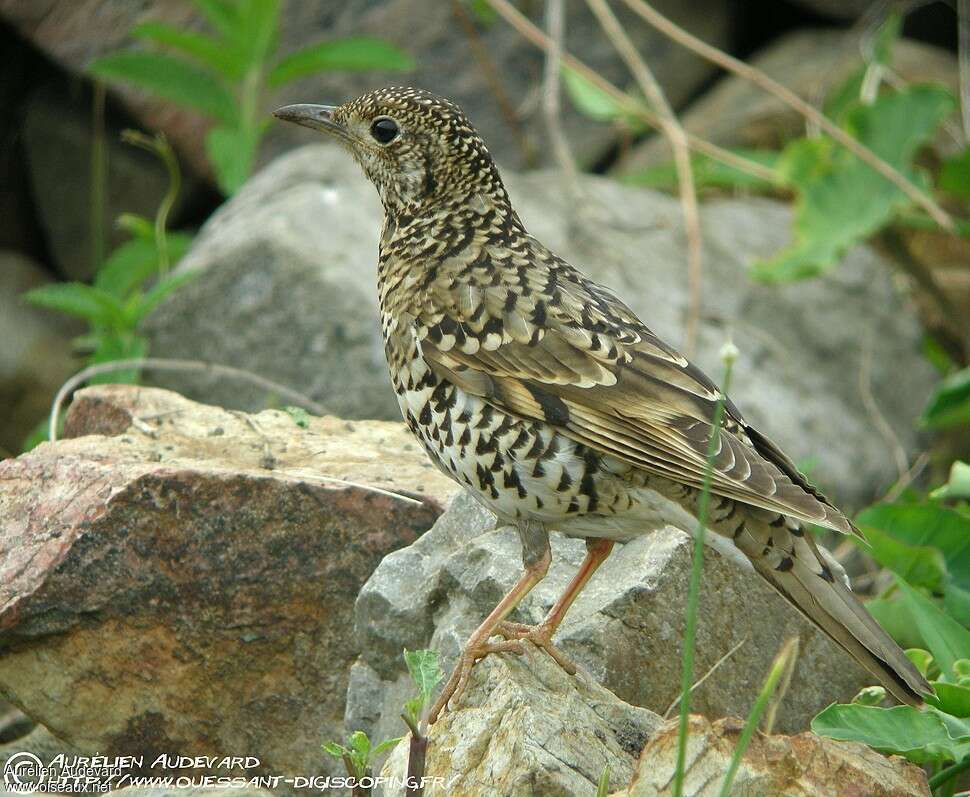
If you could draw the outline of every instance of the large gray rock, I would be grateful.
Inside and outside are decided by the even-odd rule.
[[[470,678],[465,707],[445,714],[430,730],[425,776],[443,781],[425,790],[426,797],[445,797],[454,793],[467,797],[530,797],[535,796],[586,797],[593,793],[604,768],[609,768],[609,784],[614,788],[625,786],[631,778],[639,751],[663,722],[655,713],[627,704],[588,677],[570,677],[546,655],[528,655],[523,659],[504,654],[484,660]],[[407,772],[409,737],[405,737],[392,753],[380,775],[401,780]],[[384,797],[403,797],[403,788],[384,788]]]
[[[100,386],[79,392],[65,424],[68,438],[0,464],[0,694],[72,748],[88,754],[147,756],[161,752],[259,757],[259,774],[314,775],[337,766],[319,750],[322,739],[341,737],[349,667],[358,653],[352,622],[353,602],[361,585],[387,552],[410,542],[431,525],[455,487],[432,467],[400,422],[348,422],[332,417],[307,419],[304,429],[286,412],[268,411],[252,416],[199,405],[164,390],[126,386]]]
[[[696,361],[716,379],[723,373],[716,353],[730,336],[742,351],[735,369],[733,396],[750,421],[778,442],[796,461],[814,461],[813,475],[840,500],[862,504],[897,476],[890,447],[860,389],[859,368],[867,363],[872,397],[907,452],[915,448],[914,420],[924,404],[935,375],[920,354],[921,331],[905,299],[897,293],[890,264],[868,246],[857,247],[825,278],[783,286],[764,286],[747,278],[750,263],[774,253],[789,242],[790,208],[768,199],[719,200],[702,206],[704,245],[703,303]],[[148,320],[154,353],[237,365],[302,389],[344,417],[399,417],[383,361],[378,321],[375,276],[381,209],[376,194],[344,151],[322,143],[287,154],[257,176],[206,224],[180,268],[205,271]],[[687,300],[681,209],[676,199],[593,177],[581,178],[586,195],[579,224],[571,224],[576,205],[557,174],[506,175],[511,196],[526,225],[543,242],[622,296],[658,334],[675,344],[681,343]],[[231,406],[263,406],[264,392],[192,378],[165,381],[194,397]]]
[[[399,735],[401,707],[413,690],[402,661],[401,650],[431,647],[440,653],[444,672],[449,672],[464,641],[521,574],[520,549],[517,533],[509,527],[495,528],[494,517],[467,495],[458,496],[432,529],[412,544],[387,556],[361,590],[355,608],[355,625],[362,652],[351,671],[345,719],[347,727],[366,730],[374,740]],[[663,714],[680,693],[681,643],[693,542],[686,533],[669,527],[616,548],[575,602],[557,636],[558,645],[592,677],[624,701]],[[798,634],[800,651],[791,686],[778,712],[777,727],[784,732],[804,730],[814,714],[836,699],[849,699],[871,678],[754,573],[710,550],[706,551],[695,669],[697,680],[734,647],[740,645],[694,693],[691,709],[713,717],[746,716],[773,660],[786,638]],[[532,624],[541,620],[578,567],[585,551],[583,542],[553,534],[553,564],[547,576],[520,605],[513,617]],[[471,696],[463,704],[476,705]]]
[[[407,83],[441,93],[458,101],[487,135],[500,159],[519,166],[528,158],[548,162],[545,124],[539,109],[537,80],[542,68],[542,54],[502,21],[486,25],[476,22],[467,10],[459,16],[453,3],[418,0],[360,0],[338,3],[327,0],[304,0],[285,4],[280,35],[282,54],[317,41],[360,35],[381,37],[414,54],[418,68],[410,74],[380,72],[348,73],[333,71],[295,82],[273,95],[276,103],[315,101],[341,102],[380,85]],[[138,22],[160,19],[196,30],[204,25],[190,0],[156,0],[135,3],[123,0],[0,0],[0,14],[53,58],[76,72],[84,69],[93,58],[133,44],[127,33]],[[714,66],[671,42],[621,7],[617,9],[637,47],[648,56],[671,101],[679,107],[714,73]],[[203,139],[208,124],[193,111],[122,86],[113,88],[148,128],[164,130],[196,167],[206,172]],[[628,71],[584,4],[570,3],[566,47],[610,79],[622,84],[629,83]],[[726,46],[729,34],[728,6],[718,0],[701,0],[688,4],[670,0],[658,0],[658,9],[714,45]],[[563,121],[578,155],[586,162],[599,156],[615,139],[611,127],[582,118],[565,100]],[[267,139],[264,156],[271,157],[307,138],[293,126],[274,125]],[[524,10],[541,25],[543,4],[530,4]],[[496,80],[477,55],[484,52],[501,85],[502,99],[496,93]]]

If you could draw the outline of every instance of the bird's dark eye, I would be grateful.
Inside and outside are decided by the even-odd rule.
[[[398,124],[394,119],[387,117],[379,117],[372,124],[370,130],[372,137],[378,142],[382,144],[387,144],[394,140],[398,135],[400,131]]]

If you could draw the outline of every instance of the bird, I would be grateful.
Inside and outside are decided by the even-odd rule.
[[[545,650],[571,675],[577,668],[551,641],[569,607],[615,546],[670,524],[690,532],[696,527],[715,418],[721,418],[711,464],[707,539],[714,547],[750,564],[751,578],[761,577],[858,662],[900,702],[916,706],[932,691],[926,680],[851,591],[844,569],[812,536],[811,524],[849,535],[860,535],[850,520],[804,477],[788,455],[744,419],[738,407],[699,369],[652,331],[616,294],[552,252],[529,233],[516,212],[485,142],[456,103],[419,88],[386,86],[339,105],[295,104],[274,111],[278,118],[329,134],[345,147],[377,189],[384,209],[377,278],[382,333],[390,377],[405,422],[436,466],[519,532],[524,570],[516,583],[470,636],[428,717],[431,723],[460,700],[474,664],[493,652],[522,652],[525,639]],[[551,562],[549,531],[586,539],[586,555],[578,571],[541,622],[533,626],[511,622],[508,615],[546,574]]]

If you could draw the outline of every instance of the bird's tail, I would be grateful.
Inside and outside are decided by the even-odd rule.
[[[932,694],[932,688],[902,650],[868,612],[850,589],[843,569],[827,551],[817,546],[810,533],[806,533],[796,521],[780,516],[766,521],[757,510],[746,517],[744,527],[734,540],[762,576],[803,614],[843,648],[900,702],[916,706],[923,702],[923,695]]]

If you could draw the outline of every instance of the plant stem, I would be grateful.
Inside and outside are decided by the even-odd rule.
[[[92,273],[97,271],[104,259],[104,235],[103,220],[105,204],[106,172],[105,121],[105,107],[106,89],[103,81],[95,81],[92,111],[92,142],[90,172],[91,186],[90,220],[91,240]]]
[[[954,778],[961,773],[970,769],[970,755],[967,758],[944,769],[932,776],[928,781],[929,788],[933,790]]]
[[[676,764],[672,789],[673,797],[682,797],[687,744],[689,712],[693,675],[697,617],[699,602],[707,518],[713,474],[713,462],[719,448],[720,432],[724,409],[724,398],[729,391],[734,354],[726,351],[721,355],[725,361],[725,374],[721,393],[715,408],[708,448],[701,493],[699,499],[691,575],[686,610],[686,620],[683,647],[681,693]]]
[[[733,781],[752,736],[757,728],[760,717],[770,702],[775,691],[781,681],[787,680],[790,676],[798,649],[798,637],[796,636],[786,641],[772,663],[765,681],[750,712],[734,751],[718,797],[729,797]]]

